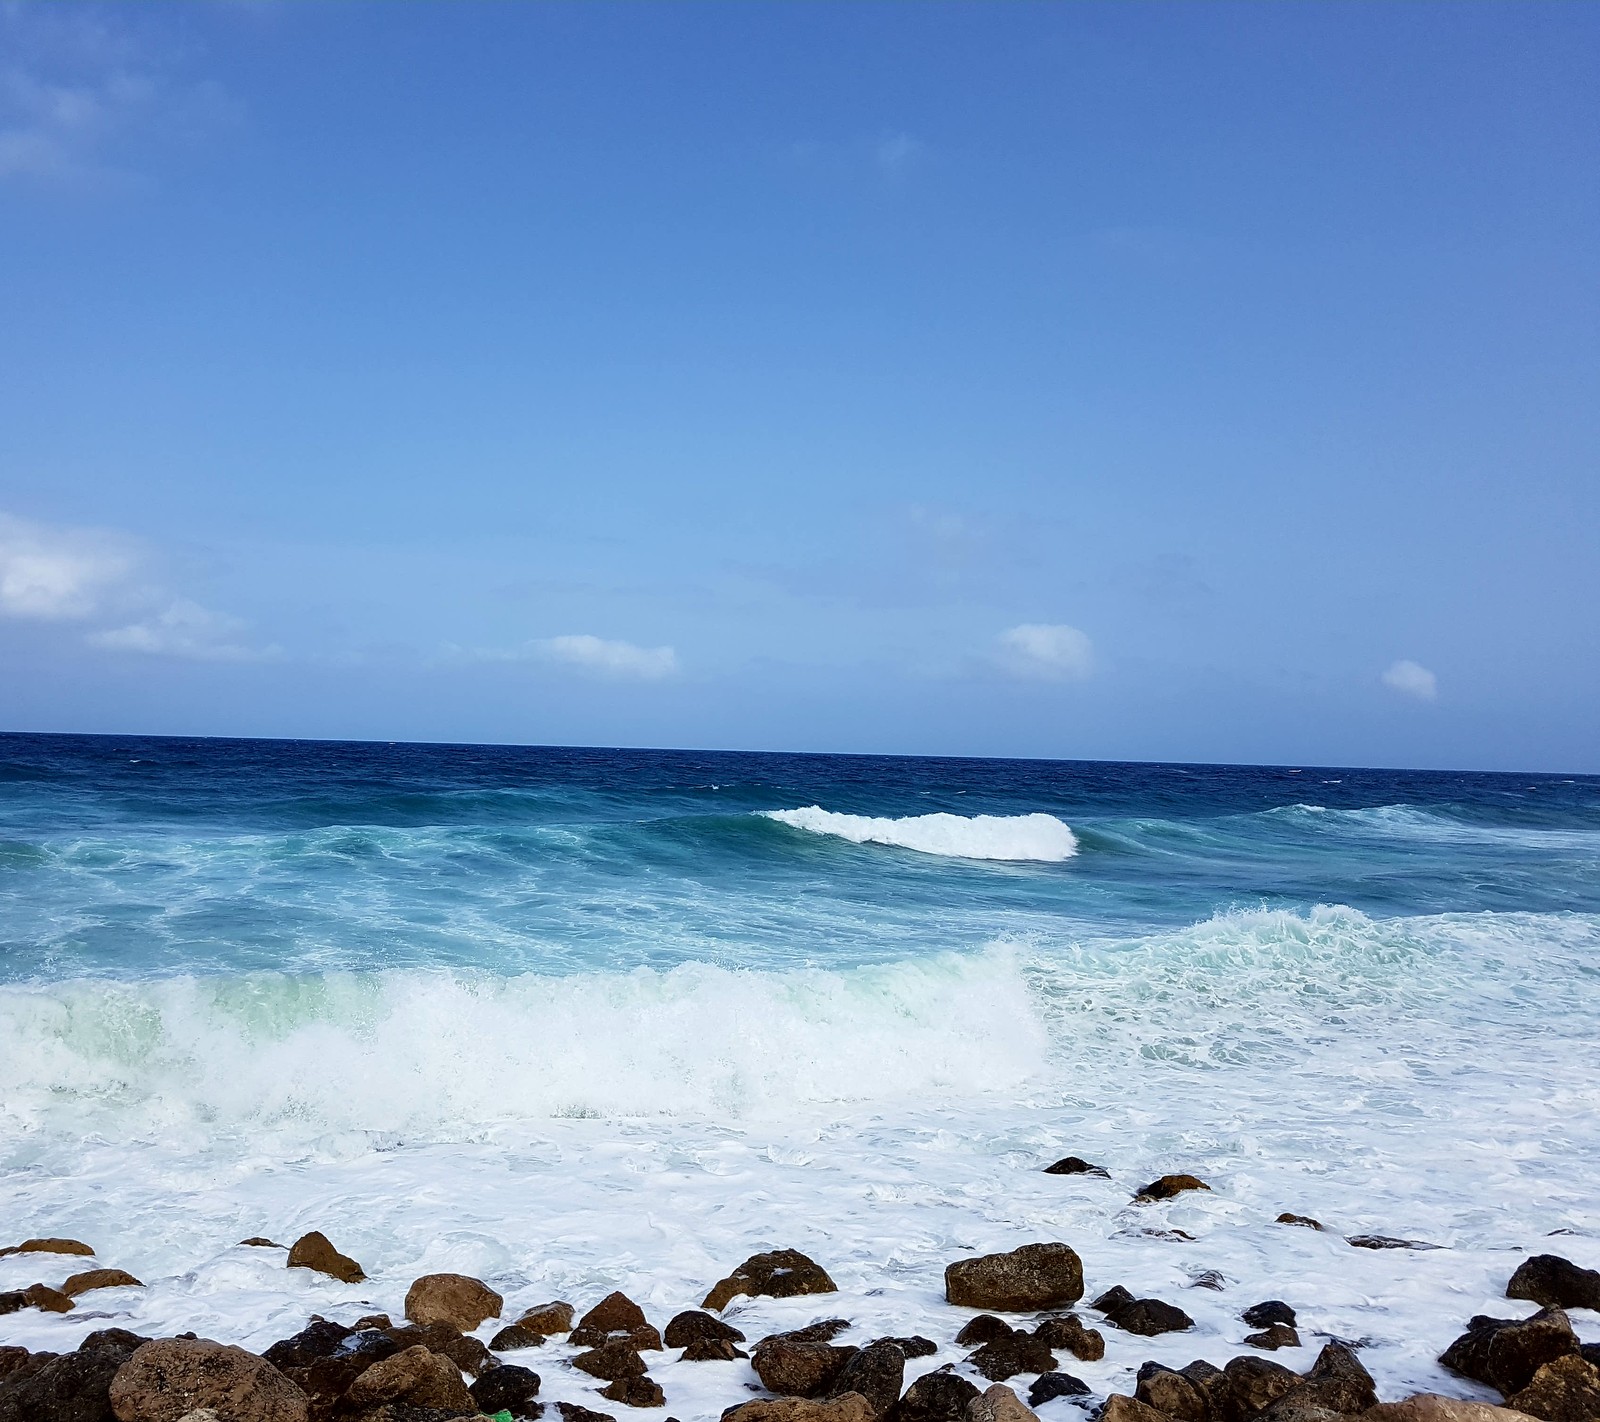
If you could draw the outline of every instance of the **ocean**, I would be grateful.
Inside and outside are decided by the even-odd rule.
[[[417,1274],[451,1269],[484,1278],[507,1297],[506,1315],[556,1296],[585,1307],[617,1287],[661,1324],[757,1249],[798,1247],[831,1271],[838,1296],[738,1303],[727,1315],[752,1336],[836,1312],[865,1336],[923,1333],[941,1346],[911,1372],[963,1360],[941,1275],[955,1257],[1061,1239],[1083,1255],[1090,1298],[1116,1283],[1182,1306],[1196,1327],[1150,1340],[1110,1331],[1102,1363],[1061,1362],[1099,1393],[1130,1388],[1140,1362],[1224,1361],[1243,1350],[1242,1308],[1275,1297],[1297,1308],[1304,1347],[1272,1356],[1302,1369],[1329,1337],[1358,1342],[1385,1398],[1420,1389],[1488,1397],[1434,1362],[1471,1314],[1532,1311],[1501,1296],[1519,1257],[1551,1250],[1600,1266],[1600,778],[1373,770],[10,735],[0,743],[0,1233],[80,1237],[147,1285],[84,1296],[73,1314],[0,1317],[0,1342],[61,1350],[108,1320],[147,1334],[188,1330],[259,1349],[320,1314],[395,1313]],[[676,1418],[715,1417],[754,1381],[745,1362],[652,1364]],[[318,1229],[364,1265],[368,1282],[345,1286],[236,1241]],[[546,1375],[544,1394],[604,1408],[555,1344],[527,1361]],[[1194,1172],[1213,1187],[1157,1206],[1132,1203],[1137,1187],[1166,1171]],[[81,1260],[0,1258],[0,1290],[71,1273]],[[1044,1174],[1068,1153],[1105,1166],[1110,1178]],[[1434,1246],[1371,1251],[1346,1242],[1366,1233]],[[1275,1223],[1283,1211],[1318,1218],[1322,1232]],[[1600,1318],[1575,1312],[1580,1335],[1600,1338]],[[1040,1415],[1082,1417],[1067,1398]]]

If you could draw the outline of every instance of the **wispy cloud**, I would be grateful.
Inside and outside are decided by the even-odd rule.
[[[606,675],[652,680],[658,680],[675,674],[680,668],[674,648],[668,646],[646,648],[625,641],[604,639],[588,634],[568,634],[542,640],[533,645],[547,658]]]
[[[920,140],[904,132],[884,134],[876,143],[874,155],[879,167],[888,174],[899,174],[920,159],[926,153],[926,145]]]
[[[92,646],[102,649],[195,660],[236,662],[271,660],[281,655],[281,648],[252,646],[242,639],[248,624],[230,615],[214,612],[188,600],[178,599],[157,614],[127,625],[91,633],[85,640]]]
[[[1089,637],[1082,631],[1069,625],[1028,623],[1013,627],[999,634],[1000,665],[1016,676],[1057,681],[1083,680],[1092,675],[1094,668],[1093,646]]]
[[[1434,701],[1437,697],[1437,679],[1432,671],[1409,659],[1395,661],[1382,675],[1382,683],[1400,694],[1424,701]]]

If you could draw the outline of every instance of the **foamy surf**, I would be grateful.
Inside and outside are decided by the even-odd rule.
[[[814,805],[796,809],[760,811],[761,816],[814,834],[834,836],[858,844],[869,843],[887,845],[932,855],[973,860],[1059,862],[1076,855],[1078,840],[1066,823],[1049,814],[1037,813],[1015,816],[961,816],[945,813],[897,818],[878,818],[836,813]]]

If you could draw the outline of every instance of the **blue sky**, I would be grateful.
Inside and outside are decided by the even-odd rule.
[[[0,5],[0,725],[9,728],[1600,770],[1600,182],[1600,8],[1580,5],[107,5]]]

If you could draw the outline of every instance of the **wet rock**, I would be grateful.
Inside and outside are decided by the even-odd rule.
[[[622,1338],[601,1345],[571,1358],[571,1366],[591,1375],[609,1381],[642,1376],[647,1372],[647,1366],[635,1348]]]
[[[843,1397],[824,1400],[810,1400],[797,1397],[790,1397],[752,1401],[725,1411],[721,1416],[721,1422],[873,1422],[873,1414],[867,1400],[858,1394],[848,1394]]]
[[[1011,1251],[957,1261],[945,1268],[946,1300],[958,1306],[1014,1312],[1053,1308],[1074,1303],[1083,1296],[1082,1261],[1073,1249],[1061,1243],[1034,1243]]]
[[[614,1291],[586,1313],[572,1332],[569,1341],[573,1346],[595,1348],[610,1342],[624,1341],[639,1351],[657,1351],[662,1349],[663,1343],[659,1332],[649,1323],[641,1308],[620,1291]]]
[[[1034,1328],[1034,1335],[1050,1347],[1063,1349],[1070,1352],[1081,1361],[1098,1361],[1105,1356],[1105,1340],[1099,1330],[1087,1328],[1074,1313],[1045,1318]]]
[[[512,1324],[501,1329],[492,1337],[488,1346],[494,1352],[504,1352],[543,1346],[547,1340],[545,1336],[529,1329],[520,1324]]]
[[[98,1269],[78,1273],[66,1278],[59,1291],[72,1299],[84,1293],[100,1289],[118,1287],[143,1287],[142,1282],[128,1272],[118,1269]]]
[[[255,1236],[239,1241],[240,1247],[286,1248],[267,1237]]]
[[[1215,1291],[1224,1291],[1227,1282],[1226,1278],[1219,1270],[1205,1270],[1192,1276],[1189,1287],[1203,1288]]]
[[[67,1238],[35,1238],[26,1240],[17,1245],[0,1248],[0,1257],[20,1254],[37,1253],[91,1256],[95,1253],[94,1249],[83,1242]]]
[[[460,1370],[475,1375],[497,1364],[484,1343],[479,1339],[463,1334],[448,1323],[440,1322],[426,1325],[408,1325],[387,1330],[385,1335],[400,1349],[422,1346],[454,1363]]]
[[[346,1283],[364,1282],[366,1276],[360,1265],[354,1260],[340,1253],[322,1232],[312,1231],[299,1239],[291,1246],[286,1267],[311,1269]]]
[[[1560,1256],[1546,1254],[1529,1257],[1517,1268],[1506,1287],[1506,1297],[1529,1300],[1544,1306],[1600,1310],[1600,1271],[1585,1269]]]
[[[913,1382],[889,1413],[890,1422],[963,1422],[968,1404],[980,1395],[979,1389],[966,1379],[946,1370],[941,1369],[924,1375]]]
[[[994,1384],[969,1403],[965,1414],[966,1422],[1038,1422],[1036,1415],[1026,1406],[1012,1389],[1001,1384]]]
[[[1248,1418],[1268,1407],[1293,1389],[1303,1386],[1305,1380],[1289,1368],[1260,1357],[1242,1356],[1230,1360],[1223,1369],[1226,1385],[1226,1395],[1231,1404],[1230,1410],[1234,1415]]]
[[[747,1353],[736,1345],[730,1338],[701,1338],[693,1341],[685,1346],[680,1356],[680,1361],[731,1361],[749,1357]]]
[[[701,1307],[721,1311],[733,1298],[743,1295],[783,1298],[837,1292],[836,1286],[824,1269],[798,1250],[776,1250],[752,1256],[711,1289]]]
[[[1374,1234],[1363,1234],[1355,1236],[1347,1237],[1347,1243],[1354,1247],[1372,1250],[1403,1249],[1425,1251],[1437,1250],[1442,1247],[1426,1242]]]
[[[1161,1177],[1142,1188],[1134,1197],[1136,1202],[1145,1203],[1169,1199],[1187,1191],[1210,1191],[1211,1187],[1194,1175],[1186,1174],[1169,1174]]]
[[[659,1384],[647,1376],[642,1375],[614,1381],[600,1391],[600,1395],[609,1400],[640,1408],[660,1407],[665,1405],[665,1396]]]
[[[615,1422],[615,1418],[611,1415],[592,1410],[581,1405],[567,1402],[556,1402],[555,1406],[565,1422]]]
[[[64,1293],[41,1283],[34,1283],[21,1292],[25,1306],[36,1308],[45,1312],[62,1313],[71,1311],[75,1306],[71,1297]]]
[[[1041,1374],[1055,1369],[1058,1361],[1047,1344],[1037,1336],[1020,1332],[1015,1332],[984,1345],[967,1358],[968,1365],[992,1382],[1002,1382],[1019,1374]]]
[[[1565,1312],[1549,1306],[1527,1320],[1508,1320],[1476,1315],[1469,1322],[1467,1331],[1447,1348],[1438,1361],[1450,1371],[1491,1386],[1508,1396],[1527,1386],[1539,1368],[1564,1356],[1578,1353],[1579,1345]]]
[[[1121,1394],[1111,1394],[1096,1414],[1096,1422],[1168,1422],[1165,1416],[1133,1397]]]
[[[1135,1394],[1137,1400],[1179,1422],[1207,1422],[1209,1409],[1204,1394],[1181,1372],[1149,1361],[1138,1370]]]
[[[1479,1402],[1474,1402],[1428,1394],[1418,1394],[1400,1401],[1378,1404],[1363,1415],[1363,1422],[1525,1422],[1525,1414]]]
[[[523,1366],[504,1364],[485,1370],[469,1387],[469,1391],[480,1412],[489,1414],[508,1409],[514,1414],[526,1410],[525,1405],[537,1396],[541,1382],[539,1374]]]
[[[1109,1179],[1109,1172],[1097,1165],[1092,1164],[1076,1156],[1068,1156],[1046,1167],[1044,1173],[1059,1175],[1088,1175]]]
[[[280,1370],[310,1366],[313,1362],[333,1356],[355,1330],[333,1321],[317,1318],[296,1334],[270,1345],[261,1355]]]
[[[1230,1382],[1223,1370],[1204,1360],[1195,1360],[1178,1370],[1190,1383],[1204,1400],[1209,1418],[1214,1422],[1225,1422],[1233,1415],[1233,1401]]]
[[[197,1338],[174,1338],[146,1342],[129,1355],[112,1378],[108,1394],[117,1422],[178,1422],[194,1410],[211,1409],[219,1422],[306,1422],[308,1406],[305,1394],[269,1362],[243,1349]]]
[[[438,1273],[419,1277],[411,1285],[406,1295],[404,1311],[406,1319],[417,1324],[447,1323],[464,1333],[475,1331],[489,1318],[499,1318],[503,1307],[503,1296],[478,1279],[456,1273]]]
[[[1273,1324],[1284,1324],[1294,1328],[1297,1322],[1296,1310],[1282,1300],[1268,1300],[1252,1306],[1244,1311],[1240,1316],[1243,1322],[1255,1328],[1265,1328]]]
[[[368,1366],[346,1392],[344,1402],[348,1410],[357,1411],[398,1401],[417,1408],[463,1408],[475,1414],[476,1404],[458,1368],[448,1358],[417,1344]]]
[[[846,1331],[852,1326],[850,1321],[838,1317],[816,1321],[800,1328],[773,1335],[759,1341],[764,1342],[777,1338],[799,1343],[830,1342],[840,1334]]]
[[[1088,1384],[1072,1375],[1062,1372],[1054,1371],[1042,1374],[1029,1386],[1028,1400],[1030,1407],[1036,1408],[1049,1401],[1062,1397],[1090,1396],[1091,1390]]]
[[[880,1340],[862,1348],[851,1357],[829,1387],[826,1396],[837,1398],[856,1392],[866,1399],[875,1418],[883,1416],[899,1399],[903,1387],[905,1356],[895,1343]]]
[[[1012,1336],[1017,1330],[1003,1320],[991,1314],[981,1314],[968,1322],[956,1336],[955,1341],[958,1346],[969,1347],[982,1345]]]
[[[1343,1343],[1326,1344],[1305,1376],[1304,1386],[1295,1393],[1296,1405],[1322,1407],[1336,1413],[1346,1415],[1364,1412],[1378,1402],[1374,1380],[1354,1352]]]
[[[938,1346],[933,1340],[917,1335],[911,1336],[892,1336],[873,1340],[873,1343],[885,1343],[892,1344],[898,1348],[904,1358],[908,1360],[937,1354]]]
[[[1134,1298],[1123,1286],[1116,1286],[1095,1300],[1091,1306],[1102,1312],[1109,1323],[1123,1331],[1149,1337],[1169,1332],[1180,1331],[1193,1327],[1193,1321],[1183,1310],[1159,1300]]]
[[[799,1341],[780,1335],[762,1340],[751,1355],[752,1366],[765,1387],[772,1392],[796,1397],[815,1398],[828,1391],[857,1349],[820,1342]]]
[[[571,1304],[559,1300],[527,1308],[515,1321],[515,1325],[546,1336],[570,1333],[575,1315],[575,1310]]]
[[[1243,1341],[1248,1346],[1270,1351],[1274,1351],[1286,1347],[1301,1347],[1301,1341],[1297,1332],[1292,1326],[1282,1323],[1274,1323],[1265,1329],[1247,1335]]]
[[[1600,1369],[1577,1354],[1572,1354],[1557,1359],[1540,1367],[1527,1385],[1508,1398],[1507,1406],[1547,1422],[1591,1422],[1600,1417]]]
[[[108,1390],[115,1375],[131,1355],[148,1340],[123,1330],[113,1329],[89,1335],[75,1352],[59,1355],[48,1353],[30,1354],[24,1349],[5,1349],[6,1354],[22,1354],[8,1367],[0,1368],[0,1422],[115,1422]]]
[[[27,1361],[31,1355],[28,1349],[22,1346],[0,1346],[0,1381],[13,1371]]]
[[[1305,1227],[1318,1231],[1323,1231],[1324,1227],[1319,1221],[1311,1217],[1285,1212],[1276,1217],[1276,1223]]]
[[[362,1316],[351,1325],[354,1330],[389,1330],[394,1326],[389,1315],[381,1313]]]
[[[688,1310],[675,1315],[667,1324],[664,1334],[665,1345],[669,1348],[686,1348],[692,1343],[704,1340],[722,1340],[736,1343],[745,1341],[746,1335],[738,1329],[706,1312],[698,1310]]]

